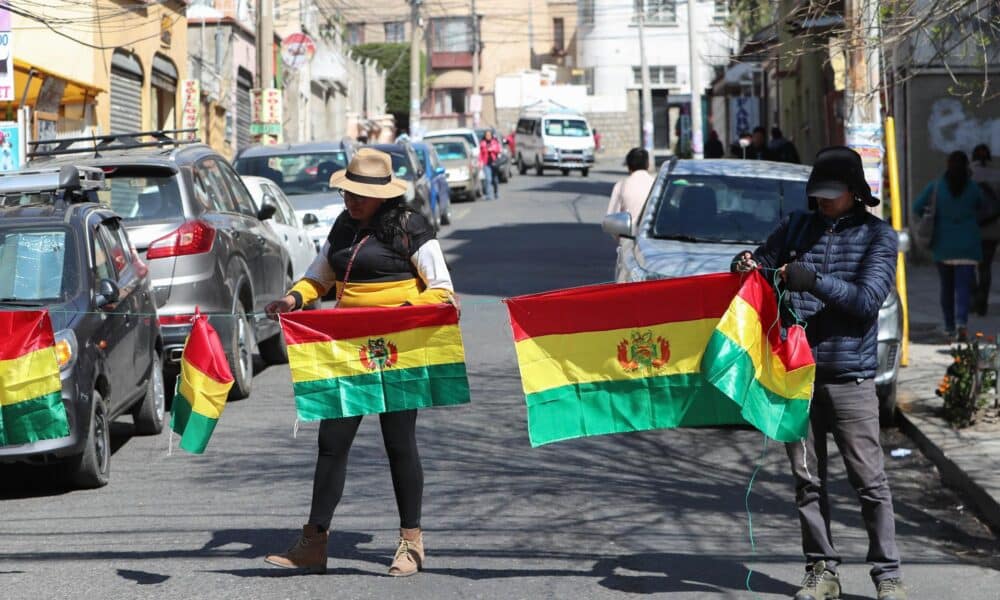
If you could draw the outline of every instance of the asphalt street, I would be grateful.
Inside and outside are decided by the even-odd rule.
[[[534,449],[528,444],[523,401],[503,297],[610,280],[616,246],[598,227],[617,170],[597,169],[589,176],[520,176],[501,188],[500,201],[455,204],[454,225],[444,230],[443,242],[463,304],[462,321],[473,401],[469,406],[422,411],[417,426],[426,479],[423,520],[428,556],[425,572],[402,581],[385,576],[395,545],[398,523],[387,463],[375,417],[365,420],[353,446],[345,497],[334,519],[327,575],[292,575],[264,564],[263,555],[289,547],[308,514],[317,424],[304,424],[293,438],[294,411],[288,367],[272,367],[258,372],[251,398],[227,406],[206,454],[167,453],[169,436],[132,437],[128,418],[116,425],[111,484],[96,491],[70,491],[51,484],[46,471],[25,480],[23,470],[6,470],[0,502],[0,598],[282,599],[287,598],[537,599],[550,598],[789,598],[800,584],[802,565],[792,485],[783,448],[753,431],[730,429],[672,430],[569,441]],[[898,536],[912,598],[994,600],[1000,597],[1000,557],[996,536],[965,510],[962,499],[941,486],[935,468],[915,451],[906,458],[891,458],[888,451],[915,446],[895,431],[885,432],[886,458],[896,500]],[[834,455],[834,535],[847,561],[841,570],[845,599],[875,598],[864,561],[867,544],[856,500]],[[748,496],[748,485],[758,463],[760,467]]]

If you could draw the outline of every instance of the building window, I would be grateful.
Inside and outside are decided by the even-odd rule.
[[[564,18],[553,18],[553,49],[554,53],[562,53],[565,49],[565,33]]]
[[[469,53],[473,52],[473,33],[470,19],[465,17],[432,18],[433,35],[432,40],[432,52],[454,52]]]
[[[347,25],[347,44],[351,46],[359,45],[364,43],[364,33],[365,23],[352,23]]]
[[[676,24],[676,0],[634,0],[635,20],[638,20],[639,15],[644,15],[646,24]]]
[[[468,90],[464,88],[452,88],[448,89],[438,89],[434,91],[434,99],[433,110],[435,115],[464,114],[467,110],[467,104],[466,102]]]
[[[578,4],[579,10],[579,20],[582,25],[594,25],[595,1],[593,0],[580,0]]]
[[[651,86],[667,86],[676,84],[677,80],[677,71],[676,66],[649,66],[650,82]],[[640,66],[634,66],[633,71],[634,82],[637,86],[642,84],[642,72]]]
[[[716,22],[725,22],[729,14],[728,0],[714,0],[714,9],[713,20]]]
[[[387,22],[384,24],[385,42],[390,43],[402,43],[406,41],[405,32],[405,22],[401,21],[394,22]]]

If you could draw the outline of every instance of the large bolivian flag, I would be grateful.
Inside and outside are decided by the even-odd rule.
[[[412,409],[468,403],[470,399],[464,352],[456,307],[449,304],[388,308],[364,308],[306,311],[281,315],[281,322],[287,346],[298,416],[303,421],[337,418]]]
[[[233,380],[223,347],[217,333],[208,321],[207,316],[197,313],[191,331],[186,341],[182,355],[180,373],[172,406],[171,429],[180,435],[180,448],[195,454],[203,453],[223,411]]]
[[[13,311],[0,313],[0,446],[23,444],[69,436],[68,418],[62,398],[60,377],[51,322],[47,311]]]
[[[795,441],[805,435],[815,370],[812,355],[801,328],[791,327],[786,341],[782,339],[774,293],[760,274],[721,274],[629,284],[601,285],[513,298],[507,301],[528,412],[529,437],[533,446],[577,437],[672,427],[751,424],[778,441]]]

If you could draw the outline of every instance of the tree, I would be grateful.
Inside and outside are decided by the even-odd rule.
[[[394,115],[399,130],[405,130],[409,120],[410,94],[409,84],[410,78],[410,43],[370,43],[359,45],[352,48],[352,53],[355,57],[365,59],[374,59],[386,74],[386,88],[385,93],[387,108],[387,112]],[[426,63],[422,54],[421,67],[421,89],[423,89],[426,81]]]

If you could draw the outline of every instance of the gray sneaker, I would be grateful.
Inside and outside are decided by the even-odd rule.
[[[825,561],[818,561],[809,568],[803,580],[802,587],[794,596],[794,600],[836,600],[840,599],[841,588],[838,575],[828,568]]]
[[[877,596],[878,600],[907,600],[907,595],[902,582],[901,578],[891,578],[877,582]]]

